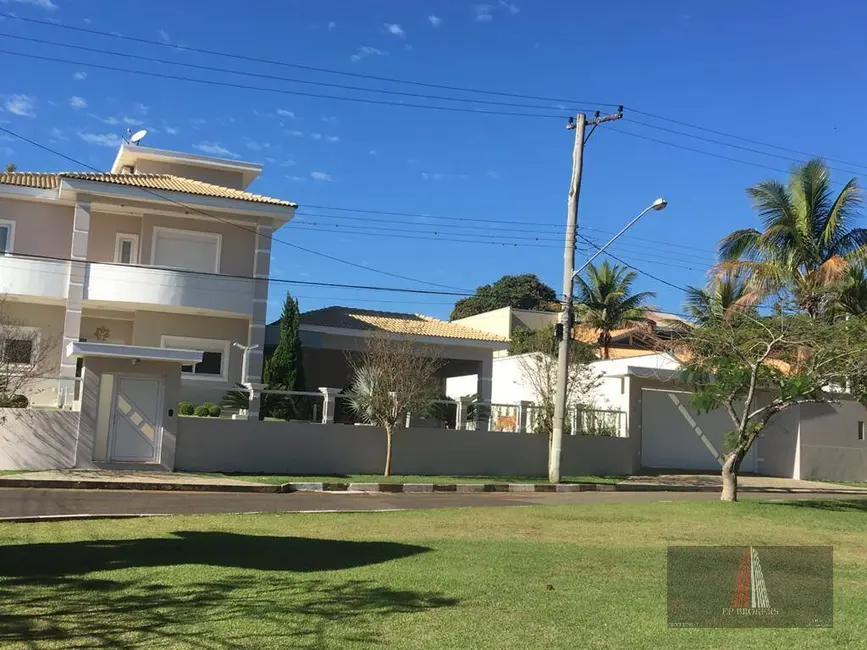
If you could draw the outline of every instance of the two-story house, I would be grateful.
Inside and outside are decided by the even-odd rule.
[[[0,173],[0,294],[4,299],[4,316],[37,333],[33,341],[51,345],[51,357],[41,373],[45,376],[30,392],[30,404],[71,406],[78,398],[81,362],[69,343],[81,341],[201,352],[201,361],[182,366],[180,398],[197,403],[216,402],[237,382],[261,381],[270,254],[272,233],[294,216],[295,203],[248,192],[247,188],[262,171],[261,165],[131,145],[122,145],[109,173]],[[249,353],[246,377],[242,377],[243,351],[235,345],[260,346]],[[18,346],[15,354],[28,354],[28,346]]]

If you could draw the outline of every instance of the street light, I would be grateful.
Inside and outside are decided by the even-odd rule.
[[[560,461],[563,429],[565,421],[568,365],[569,361],[569,345],[571,341],[571,329],[573,304],[571,299],[572,291],[567,280],[567,299],[563,307],[564,313],[561,322],[562,332],[558,332],[560,336],[558,355],[558,367],[552,432],[549,456],[549,481],[554,482],[560,482]],[[666,208],[668,204],[666,200],[660,197],[642,211],[591,256],[579,269],[573,271],[571,275],[571,282],[582,272],[613,243],[626,232],[647,213],[652,210],[660,211]]]
[[[249,355],[251,351],[257,349],[259,345],[246,346],[234,341],[233,346],[241,350],[243,354],[242,361],[242,367],[241,371],[242,383],[245,384],[250,383],[247,376],[249,361]]]

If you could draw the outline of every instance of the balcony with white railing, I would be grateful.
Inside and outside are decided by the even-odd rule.
[[[89,262],[87,266],[84,300],[105,306],[116,303],[119,308],[121,304],[185,309],[194,312],[206,311],[210,312],[251,316],[253,311],[254,283],[253,279],[135,265],[110,264]]]
[[[69,275],[69,263],[61,260],[22,257],[11,254],[0,254],[0,295],[5,295],[17,297],[30,297],[55,300],[65,300],[67,296],[67,290]]]

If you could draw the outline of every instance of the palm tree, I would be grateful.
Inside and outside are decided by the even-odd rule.
[[[648,299],[656,295],[652,292],[643,292],[630,295],[631,287],[637,276],[636,272],[619,265],[611,265],[606,260],[598,267],[592,264],[587,267],[587,280],[580,277],[576,278],[577,291],[576,306],[577,315],[582,324],[599,332],[598,341],[604,359],[609,359],[612,331],[636,325],[648,325],[647,312],[652,308],[644,304]]]
[[[867,230],[851,226],[861,201],[861,193],[856,179],[850,179],[836,196],[832,193],[829,168],[822,160],[814,159],[794,167],[787,186],[775,180],[763,181],[747,190],[765,230],[744,229],[733,232],[721,241],[719,247],[720,261],[715,268],[718,275],[741,274],[747,279],[747,292],[740,302],[755,305],[768,296],[783,293],[789,294],[799,308],[812,317],[818,316],[824,307],[829,287],[841,278],[851,261],[863,258],[867,252]]]
[[[714,278],[706,288],[687,286],[685,307],[688,315],[701,325],[708,324],[725,316],[733,310],[743,311],[752,308],[745,304],[745,297],[748,291],[746,284],[741,277],[736,275],[727,274],[720,277]]]
[[[867,315],[867,271],[862,264],[854,264],[849,267],[833,289],[829,307],[833,315],[841,315],[846,316],[851,315],[860,316]]]

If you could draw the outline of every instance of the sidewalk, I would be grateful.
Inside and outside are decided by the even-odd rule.
[[[567,484],[495,483],[396,483],[292,482],[279,485],[233,479],[229,477],[149,471],[93,470],[75,470],[70,469],[29,472],[0,476],[0,488],[30,488],[234,492],[261,493],[320,492],[410,493],[429,492],[574,492],[597,491],[636,492],[654,491],[687,492],[718,492],[721,488],[721,477],[717,475],[676,474],[649,476],[633,476],[618,483],[571,483]],[[739,492],[867,494],[867,488],[771,477],[744,476],[739,478]]]

